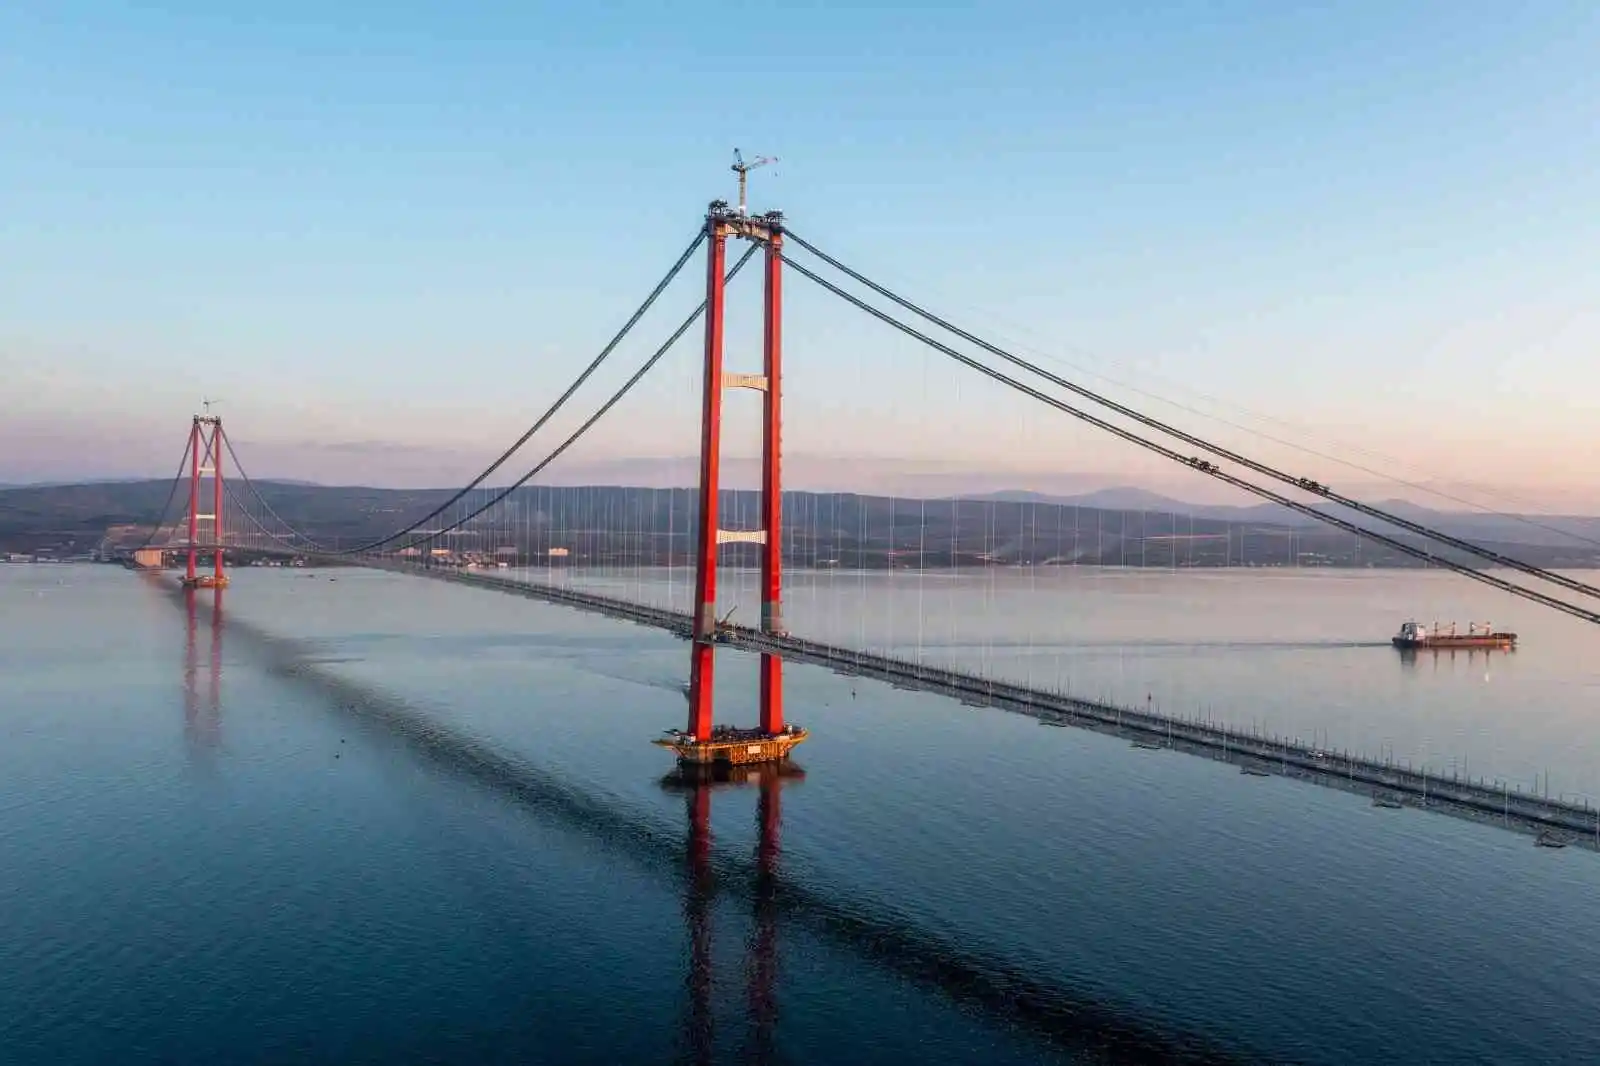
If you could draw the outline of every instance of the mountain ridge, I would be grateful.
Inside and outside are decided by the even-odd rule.
[[[938,498],[796,490],[784,494],[786,552],[803,543],[811,559],[838,558],[838,565],[897,566],[913,556],[926,565],[963,560],[1005,563],[1071,562],[1148,566],[1274,565],[1418,566],[1402,553],[1286,511],[1267,505],[1246,508],[1191,505],[1137,488],[1055,497],[1027,490]],[[481,537],[530,551],[559,546],[551,537],[585,529],[594,558],[617,553],[626,539],[644,534],[651,551],[680,552],[695,512],[695,490],[623,486],[529,486],[511,496],[516,518],[483,522]],[[0,489],[0,550],[83,550],[117,530],[141,542],[170,498],[172,480],[150,480]],[[380,539],[408,522],[422,518],[453,495],[450,490],[383,489],[260,481],[255,486],[283,521],[322,544],[349,544]],[[1535,521],[1408,510],[1433,528],[1545,567],[1600,568],[1600,518],[1575,518],[1569,531],[1556,520]],[[759,492],[729,488],[722,493],[722,528],[759,529]],[[1383,524],[1362,518],[1362,524],[1384,533]],[[1422,543],[1413,534],[1393,534],[1410,543]]]

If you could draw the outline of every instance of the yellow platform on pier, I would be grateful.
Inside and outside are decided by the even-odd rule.
[[[688,735],[678,734],[654,739],[654,744],[674,751],[681,763],[696,765],[724,764],[739,765],[780,761],[788,757],[792,748],[808,739],[809,732],[799,727],[779,734],[763,734],[755,730],[738,730],[716,735],[706,741],[697,741]]]

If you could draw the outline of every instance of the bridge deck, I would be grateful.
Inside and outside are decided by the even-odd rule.
[[[1291,777],[1327,787],[1371,795],[1376,801],[1437,811],[1528,833],[1551,834],[1563,842],[1600,851],[1600,809],[1525,793],[1498,783],[1441,776],[1345,752],[1322,751],[1284,738],[1260,736],[1217,724],[1184,719],[984,677],[949,668],[788,636],[769,635],[748,627],[729,626],[723,635],[727,647],[750,652],[772,651],[791,661],[823,666],[840,673],[885,681],[898,688],[954,696],[970,706],[991,707],[1031,716],[1048,725],[1071,725],[1119,736],[1146,747],[1169,748],[1234,764],[1253,772]],[[686,613],[632,603],[599,594],[505,579],[478,572],[428,568],[387,560],[364,561],[371,568],[427,577],[566,606],[664,630],[686,639],[692,635],[692,618]]]

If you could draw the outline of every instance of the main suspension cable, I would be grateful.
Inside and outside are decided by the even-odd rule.
[[[889,300],[977,346],[1060,387],[1162,433],[1338,505],[1501,566],[1513,569],[1581,594],[1600,598],[1600,588],[1506,555],[1338,493],[1312,479],[1295,476],[1174,427],[1051,372],[1041,366],[1013,354],[911,302],[846,265],[786,229],[785,236],[815,256]]]
[[[1271,423],[1293,431],[1305,429],[1284,418],[1262,413],[1168,378],[1168,383],[1198,400],[1227,409],[1253,424],[1242,422],[1188,402],[1181,401],[1031,345],[1007,338],[1013,349],[1104,382],[1109,385],[1245,433],[1427,495],[1460,504],[1485,517],[1494,517],[1547,532],[1577,543],[1600,547],[1600,539],[1508,509],[1512,503],[1526,507],[1539,506],[1501,487],[1493,489],[1471,481],[1463,484],[1482,495],[1502,502],[1495,506],[1447,491],[1425,481],[1400,476],[1391,468],[1407,466],[1406,461],[1376,450],[1324,436],[1325,445],[1361,455],[1388,468],[1373,466],[1263,430],[1258,426]],[[996,321],[1028,333],[1032,330],[991,316]],[[1080,353],[1094,360],[1096,354],[1080,347]]]
[[[177,472],[170,486],[168,495],[157,520],[146,540],[134,550],[139,551],[150,546],[153,542],[166,520],[167,514],[177,493],[178,488],[184,479],[185,469],[188,465],[194,443],[194,434],[191,432],[179,463]]]
[[[1600,547],[1600,537],[1589,536],[1521,513],[1492,506],[1421,481],[1412,479],[1283,437],[1187,403],[1169,398],[1153,391],[1025,345],[1012,345],[1047,361],[1060,364],[1140,396],[1288,448],[1427,495],[1463,505],[1479,515],[1501,519],[1534,529],[1538,529],[1577,543]],[[1225,402],[1195,389],[1185,389],[1197,397],[1238,411],[1242,417],[1261,423],[1273,423],[1295,429],[1291,422]],[[1403,466],[1405,461],[1367,448],[1331,441],[1328,447],[1344,447],[1380,462]],[[1467,483],[1485,496],[1528,506],[1535,506],[1503,489],[1495,490]]]
[[[448,525],[422,534],[395,550],[401,551],[459,528],[500,503],[547,467],[574,444],[631,391],[634,386],[654,367],[706,310],[706,301],[702,300],[698,307],[679,325],[667,339],[599,409],[541,461],[515,481],[479,507]],[[727,272],[724,278],[724,285],[733,279],[762,245],[753,243]],[[362,549],[350,549],[336,554],[348,554]]]
[[[959,362],[1012,389],[1125,440],[1251,494],[1343,530],[1387,546],[1407,556],[1449,569],[1479,582],[1600,626],[1600,613],[1567,602],[1447,558],[1437,556],[1385,534],[1373,531],[1221,470],[1215,464],[1182,453],[1076,407],[1009,376],[933,338],[832,283],[784,254],[784,261],[808,279],[883,322]]]
[[[353,554],[377,549],[413,532],[445,512],[496,472],[560,411],[577,391],[607,359],[681,271],[707,235],[702,229],[644,301],[583,371],[550,407],[510,446],[475,478],[430,512],[410,524],[379,539],[343,551],[336,554]]]

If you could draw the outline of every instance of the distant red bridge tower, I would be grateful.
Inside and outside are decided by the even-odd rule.
[[[221,417],[208,414],[194,416],[191,433],[190,448],[191,461],[188,518],[188,541],[187,564],[183,585],[188,588],[225,588],[230,583],[225,571],[223,538],[224,484],[222,461],[225,439]],[[213,556],[213,571],[209,574],[198,573],[197,566],[200,543],[200,526],[202,522],[209,523]],[[212,484],[210,513],[201,513],[201,482],[209,474]]]
[[[782,658],[772,650],[760,653],[760,726],[753,729],[722,726],[713,723],[715,652],[727,624],[719,621],[716,608],[718,553],[722,543],[752,543],[762,545],[760,633],[785,636],[782,611],[781,503],[782,216],[778,211],[753,217],[718,200],[711,205],[706,218],[707,256],[706,328],[698,521],[688,729],[655,742],[674,750],[682,763],[706,765],[769,762],[787,758],[793,746],[807,739],[806,730],[784,723]],[[755,390],[763,396],[761,529],[729,530],[719,527],[720,458],[723,392],[735,388]],[[729,236],[755,241],[765,247],[763,369],[761,374],[723,372],[726,247]]]

